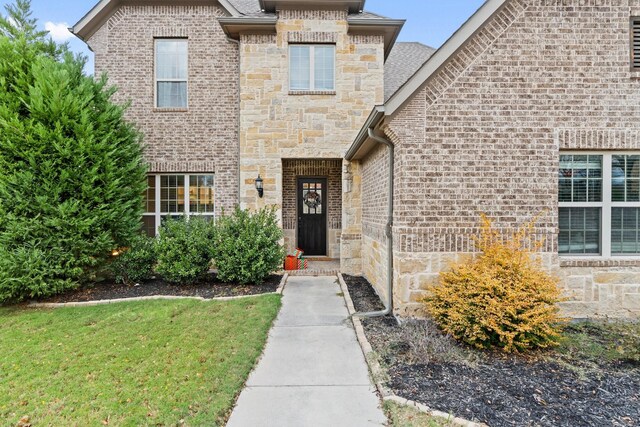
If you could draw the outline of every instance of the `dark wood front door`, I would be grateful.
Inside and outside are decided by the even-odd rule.
[[[298,178],[297,192],[298,210],[298,247],[303,250],[305,255],[316,256],[321,256],[326,255],[327,237],[327,180],[324,178]]]

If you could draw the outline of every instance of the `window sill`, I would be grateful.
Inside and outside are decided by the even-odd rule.
[[[630,78],[636,80],[640,80],[640,70],[631,70],[630,74]]]
[[[624,257],[608,258],[596,257],[590,258],[578,257],[560,256],[559,260],[560,262],[560,267],[640,267],[640,257]]]
[[[320,91],[312,90],[314,91],[308,90],[290,90],[288,95],[295,95],[293,96],[304,95],[336,95],[336,91]]]
[[[162,108],[154,107],[152,112],[165,113],[188,112],[188,108]]]

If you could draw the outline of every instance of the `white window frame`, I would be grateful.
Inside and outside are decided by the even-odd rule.
[[[289,45],[289,87],[291,92],[335,92],[336,88],[336,44],[319,44],[297,43]],[[333,47],[333,65],[334,69],[332,85],[332,89],[315,89],[315,48],[319,46],[324,47],[328,46]],[[301,46],[310,47],[310,58],[309,56],[310,65],[309,88],[305,89],[296,89],[292,88],[292,76],[293,76],[291,64],[291,47],[300,47]]]
[[[154,108],[159,109],[183,109],[188,108],[189,104],[189,44],[187,38],[155,38],[154,41]],[[185,79],[171,79],[167,78],[159,79],[157,75],[158,69],[158,42],[163,42],[166,41],[182,41],[186,44],[187,56],[187,75]],[[186,83],[186,107],[160,107],[158,104],[158,82],[182,82]]]
[[[214,179],[213,183],[214,187],[214,198],[216,193],[216,182],[215,173],[209,172],[204,172],[200,173],[193,173],[189,174],[175,173],[167,173],[151,174],[147,175],[155,177],[155,212],[144,212],[142,216],[149,217],[155,217],[155,234],[157,237],[162,221],[162,217],[186,215],[188,217],[197,216],[208,217],[212,217],[213,221],[216,219],[217,201],[214,199],[214,211],[210,213],[190,212],[190,196],[189,192],[190,188],[190,177],[193,176],[212,175]],[[185,208],[184,212],[168,213],[161,212],[161,176],[183,176],[185,181],[184,194],[184,204]]]
[[[619,254],[613,255],[611,248],[611,232],[612,208],[622,207],[640,208],[640,202],[612,202],[612,159],[614,155],[640,155],[640,152],[622,151],[561,151],[559,156],[566,155],[585,155],[602,156],[603,161],[602,168],[602,202],[558,202],[558,208],[592,208],[599,207],[601,210],[600,238],[601,254],[573,254],[559,253],[559,257],[569,259],[584,258],[604,260],[621,260],[640,259],[640,254]]]

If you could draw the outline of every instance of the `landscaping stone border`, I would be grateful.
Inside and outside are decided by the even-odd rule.
[[[337,274],[342,292],[356,333],[357,339],[360,345],[370,370],[375,385],[383,401],[390,401],[405,406],[412,407],[421,412],[426,413],[434,417],[441,418],[454,425],[462,427],[489,427],[485,424],[477,423],[450,415],[442,411],[434,410],[423,404],[397,396],[390,390],[383,385],[381,380],[384,376],[384,372],[374,353],[373,349],[365,334],[361,319],[355,316],[356,311],[347,286],[341,273]]]
[[[162,295],[138,297],[125,298],[78,302],[56,303],[29,303],[27,307],[34,308],[53,308],[74,307],[93,306],[124,302],[142,301],[149,300],[188,300],[211,301],[227,301],[251,298],[266,295],[273,295],[277,294],[282,295],[287,280],[289,276],[288,274],[284,274],[278,287],[276,292],[265,293],[261,294],[247,295],[224,297],[208,298],[189,296],[170,296]]]

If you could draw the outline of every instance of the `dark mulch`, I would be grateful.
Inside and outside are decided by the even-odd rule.
[[[476,351],[460,345],[439,332],[430,321],[411,321],[400,326],[390,318],[384,319],[364,319],[363,324],[366,334],[374,349],[379,355],[388,375],[387,386],[400,396],[423,403],[432,408],[493,426],[640,426],[640,366],[634,361],[605,362],[583,365],[578,361],[567,359],[551,350],[528,358]],[[367,311],[381,308],[382,304],[366,280],[361,278],[344,276],[357,311]]]
[[[38,300],[37,302],[49,302],[53,303],[90,301],[162,295],[167,296],[191,296],[209,299],[219,297],[255,295],[275,292],[279,286],[282,276],[272,275],[262,284],[241,285],[224,283],[217,281],[216,274],[210,273],[199,283],[188,285],[172,285],[159,278],[142,282],[141,284],[128,286],[110,281],[88,284],[83,286],[76,290],[45,299]]]

